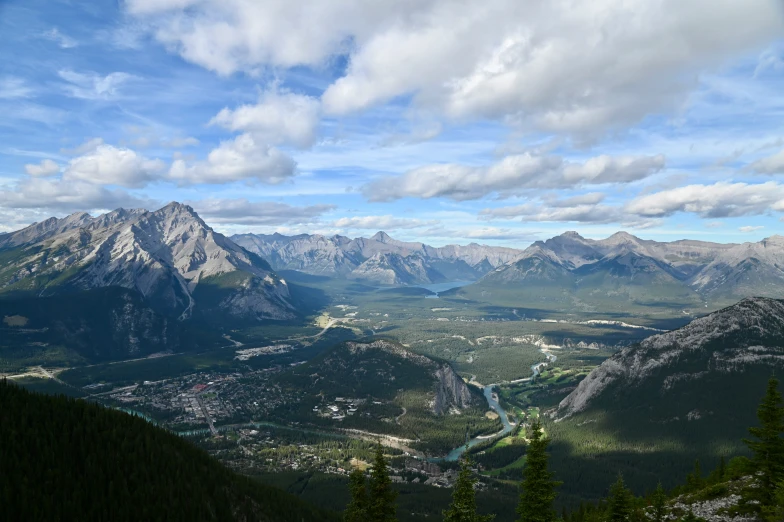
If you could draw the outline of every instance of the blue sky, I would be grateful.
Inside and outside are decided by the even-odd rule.
[[[778,0],[713,0],[638,2],[600,0],[576,6],[566,0],[519,2],[515,0],[375,2],[336,0],[314,4],[279,0],[134,0],[103,2],[6,0],[0,4],[0,114],[0,233],[43,219],[83,210],[97,213],[121,206],[155,208],[173,200],[190,203],[217,231],[370,235],[381,228],[397,238],[439,244],[476,242],[517,247],[573,229],[588,237],[604,237],[622,229],[644,238],[667,240],[687,238],[726,242],[757,241],[784,228],[784,12]]]

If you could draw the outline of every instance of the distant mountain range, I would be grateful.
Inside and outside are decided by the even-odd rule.
[[[214,231],[187,205],[172,203],[156,211],[119,209],[97,217],[79,212],[61,219],[52,218],[12,233],[0,234],[0,295],[40,297],[113,286],[138,292],[156,312],[179,319],[216,313],[248,319],[291,319],[298,313],[287,283],[276,274],[275,270],[293,270],[380,285],[416,285],[468,279],[477,283],[460,291],[467,294],[522,293],[544,289],[539,298],[551,295],[591,307],[603,299],[679,305],[732,301],[748,296],[784,297],[784,236],[773,236],[757,243],[725,244],[688,240],[665,242],[643,240],[622,231],[602,240],[587,239],[572,231],[534,244],[523,250],[474,244],[434,247],[418,242],[402,242],[380,231],[368,239],[303,234],[298,236],[242,234],[228,238]]]
[[[330,237],[304,234],[295,236],[248,234],[235,235],[230,238],[239,245],[269,261],[275,270],[297,270],[313,274],[343,277],[380,285],[400,285],[427,284],[458,280],[476,280],[488,272],[517,258],[523,251],[510,248],[471,244],[465,246],[457,245],[434,247],[422,243],[397,241],[382,231],[369,238],[350,238],[338,235]]]
[[[602,240],[587,239],[574,232],[568,232],[550,239],[536,242],[522,252],[518,258],[490,272],[471,288],[467,287],[460,291],[470,294],[505,294],[525,292],[540,295],[578,308],[582,306],[591,308],[608,303],[630,302],[655,306],[705,306],[706,302],[727,304],[749,296],[784,297],[784,236],[773,236],[756,243],[724,244],[690,240],[659,242],[641,239],[622,231]]]

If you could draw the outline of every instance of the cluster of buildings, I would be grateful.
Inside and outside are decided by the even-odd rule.
[[[356,414],[358,410],[358,406],[364,403],[366,399],[353,399],[340,397],[336,397],[332,403],[325,406],[314,406],[313,412],[325,417],[329,417],[333,420],[340,421],[344,419],[347,415],[350,416]]]

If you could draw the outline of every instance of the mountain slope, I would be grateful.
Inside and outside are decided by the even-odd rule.
[[[618,388],[631,389],[642,386],[657,387],[659,396],[670,394],[672,389],[684,383],[696,382],[711,374],[729,375],[735,373],[742,373],[749,367],[761,365],[773,368],[784,365],[784,301],[762,298],[747,298],[737,304],[700,318],[677,330],[649,337],[637,345],[625,348],[606,361],[585,378],[575,390],[558,407],[559,416],[569,416],[584,410],[593,402],[605,399],[605,390]],[[689,408],[689,404],[680,404],[680,409]]]
[[[427,263],[422,257],[415,255],[404,257],[398,254],[390,253],[377,253],[346,275],[348,278],[381,285],[404,285],[437,283],[447,281],[446,277]]]
[[[316,358],[280,376],[277,383],[288,397],[299,396],[296,405],[286,404],[277,414],[289,422],[293,419],[317,425],[337,426],[393,435],[410,439],[411,444],[419,438],[420,448],[445,453],[464,442],[467,429],[474,434],[483,430],[490,432],[499,431],[499,423],[486,418],[487,403],[479,392],[471,389],[448,363],[439,361],[414,353],[397,343],[385,340],[376,340],[371,342],[348,342],[335,346]],[[346,402],[351,403],[356,410],[348,411],[345,406]],[[332,404],[337,410],[334,414],[328,409]]]
[[[554,440],[554,465],[564,481],[577,480],[582,470],[590,468],[593,476],[604,476],[609,484],[620,470],[637,491],[653,488],[660,479],[666,486],[673,485],[690,471],[695,459],[700,459],[704,469],[714,467],[722,456],[729,457],[748,452],[741,441],[748,433],[746,428],[757,424],[755,412],[768,378],[784,369],[784,301],[762,298],[747,298],[737,304],[695,320],[680,329],[650,337],[640,343],[623,349],[596,368],[549,414],[554,420],[547,425]],[[585,493],[596,499],[602,492],[587,484]]]
[[[260,484],[249,478],[235,474],[183,439],[136,417],[78,400],[34,394],[0,380],[0,459],[3,463],[3,472],[0,476],[0,498],[4,499],[0,512],[5,520],[109,520],[125,521],[148,520],[200,520],[281,522],[296,520],[340,520],[339,516],[323,512],[278,489]]]
[[[784,297],[784,236],[776,235],[756,243],[745,243],[724,251],[692,278],[692,286],[701,292],[714,298],[723,298],[741,295],[755,295],[771,297]]]
[[[294,315],[287,286],[260,257],[248,252],[206,225],[189,206],[172,203],[154,212],[121,209],[93,219],[83,214],[35,225],[0,238],[0,294],[44,296],[111,286],[118,286],[139,292],[154,310],[184,320],[199,311],[204,316],[217,309],[238,317],[260,319],[291,319]],[[206,286],[219,286],[223,291],[219,300],[194,300],[196,288]]]

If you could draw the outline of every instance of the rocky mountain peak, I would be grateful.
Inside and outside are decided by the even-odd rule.
[[[383,243],[387,243],[394,240],[388,235],[388,234],[382,231],[378,231],[377,233],[373,235],[370,239]]]
[[[784,248],[784,236],[780,235],[774,235],[769,237],[762,240],[760,243],[766,247],[773,247]]]
[[[603,242],[609,245],[617,245],[626,243],[630,243],[639,244],[641,240],[637,237],[624,231],[619,231],[602,241]]]

